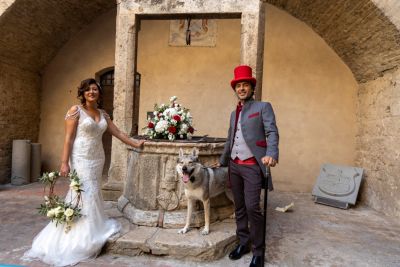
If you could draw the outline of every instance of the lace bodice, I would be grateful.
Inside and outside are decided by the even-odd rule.
[[[75,139],[73,145],[71,158],[77,157],[81,159],[95,159],[104,158],[104,152],[102,144],[102,136],[107,128],[107,120],[109,117],[107,113],[103,110],[99,109],[100,113],[100,118],[97,123],[81,106],[75,106],[77,107],[76,111],[71,114],[67,113],[65,120],[66,119],[78,120],[78,124]]]

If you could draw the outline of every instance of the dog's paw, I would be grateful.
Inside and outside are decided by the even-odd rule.
[[[184,234],[188,232],[189,230],[190,229],[185,227],[181,229],[178,231],[178,234]]]
[[[204,228],[201,232],[202,235],[208,235],[209,233],[209,229]]]

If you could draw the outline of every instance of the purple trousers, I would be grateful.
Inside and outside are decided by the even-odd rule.
[[[260,196],[262,187],[263,175],[258,164],[252,165],[239,165],[230,160],[230,180],[234,199],[236,223],[237,227],[236,233],[239,238],[241,245],[247,245],[251,243],[254,256],[262,256],[264,243],[263,234],[264,217],[263,217],[260,205]]]

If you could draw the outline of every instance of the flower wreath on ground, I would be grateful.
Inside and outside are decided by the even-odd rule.
[[[39,179],[44,185],[44,192],[46,192],[47,187],[49,187],[49,191],[47,195],[44,196],[45,201],[38,209],[40,214],[48,217],[51,221],[56,223],[56,227],[59,224],[66,224],[65,232],[68,233],[72,226],[73,222],[81,216],[81,206],[79,206],[81,200],[82,184],[75,170],[69,173],[68,176],[70,180],[70,187],[76,194],[72,200],[72,193],[71,196],[71,200],[68,202],[61,200],[60,197],[54,194],[54,187],[57,181],[60,176],[60,172],[54,172],[44,173]]]
[[[142,129],[145,130],[144,135],[146,135],[151,139],[167,139],[172,141],[178,139],[191,139],[194,129],[192,125],[192,117],[188,109],[182,106],[176,102],[177,98],[175,95],[170,98],[170,105],[160,104],[162,105],[155,104],[154,107],[153,116],[147,117],[147,125]]]

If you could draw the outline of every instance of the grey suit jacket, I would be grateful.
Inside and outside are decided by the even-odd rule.
[[[245,141],[252,153],[255,157],[263,173],[264,177],[266,176],[266,167],[261,163],[261,158],[268,155],[278,161],[279,157],[279,150],[278,146],[279,142],[279,134],[276,124],[274,112],[270,103],[266,102],[262,102],[251,100],[247,100],[242,108],[241,123],[242,133]],[[235,121],[236,109],[231,114],[227,140],[225,144],[224,151],[220,158],[220,162],[221,166],[228,166],[230,158],[235,128]],[[270,179],[266,182],[269,190],[273,190],[273,185]]]

